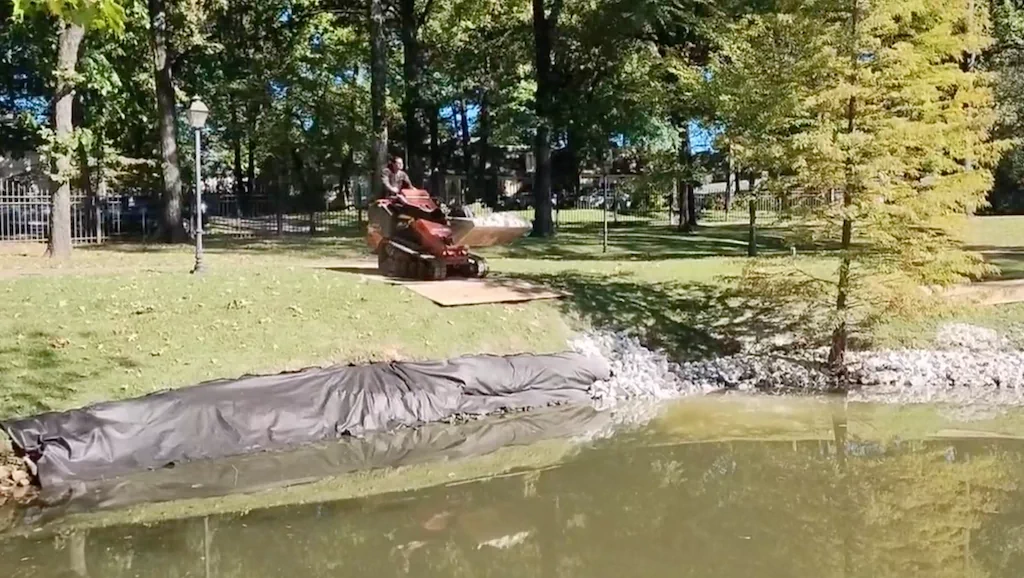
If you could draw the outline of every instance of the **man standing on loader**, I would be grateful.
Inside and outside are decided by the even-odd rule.
[[[383,190],[384,196],[396,195],[402,190],[408,188],[414,188],[408,175],[404,170],[404,162],[401,156],[394,155],[382,172]]]

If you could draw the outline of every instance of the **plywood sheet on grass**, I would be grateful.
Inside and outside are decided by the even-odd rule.
[[[405,284],[405,287],[443,307],[450,307],[502,303],[521,303],[540,300],[560,299],[569,294],[521,280],[496,279],[453,279],[437,282],[419,282]]]

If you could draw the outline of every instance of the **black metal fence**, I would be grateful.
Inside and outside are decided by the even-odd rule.
[[[252,238],[294,235],[346,237],[361,235],[365,224],[369,184],[365,179],[354,179],[348,186],[320,199],[311,199],[287,193],[244,195],[215,191],[204,196],[205,232],[213,237]],[[98,243],[113,238],[146,238],[158,229],[161,214],[159,199],[152,195],[112,195],[100,199],[72,193],[72,219],[73,241],[78,244]],[[554,221],[558,229],[589,228],[607,221],[610,226],[635,225],[678,225],[680,213],[675,195],[668,193],[662,197],[637,200],[632,196],[599,190],[570,200],[554,197]],[[0,181],[0,241],[45,241],[49,235],[51,202],[49,193],[31,181]],[[770,224],[781,216],[787,204],[777,197],[735,197],[719,192],[697,192],[696,199],[698,221],[704,223],[745,223],[749,216],[748,201],[754,199],[760,224]],[[527,192],[504,196],[495,210],[517,214],[528,222],[534,219],[531,197]],[[187,228],[191,230],[193,203],[187,203],[182,214]],[[472,205],[478,214],[493,210]]]
[[[49,191],[30,180],[0,180],[0,241],[41,242],[49,238],[52,202]],[[71,220],[72,239],[75,244],[101,243],[105,237],[120,232],[120,212],[95,200],[73,192],[71,198]]]

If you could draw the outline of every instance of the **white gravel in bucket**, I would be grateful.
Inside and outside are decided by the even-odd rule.
[[[472,217],[475,226],[482,227],[524,228],[532,228],[531,223],[518,214],[512,213],[493,213],[486,215]]]

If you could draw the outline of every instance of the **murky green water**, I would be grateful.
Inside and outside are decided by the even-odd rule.
[[[866,406],[848,409],[822,403],[708,402],[680,405],[642,431],[589,445],[556,465],[506,473],[502,476],[360,499],[252,510],[248,512],[186,518],[142,525],[122,524],[49,537],[46,532],[0,541],[0,576],[178,577],[434,576],[651,577],[712,576],[728,578],[858,576],[1018,576],[1024,568],[1024,439],[1016,439],[1018,416],[965,421],[926,407],[904,410]]]

